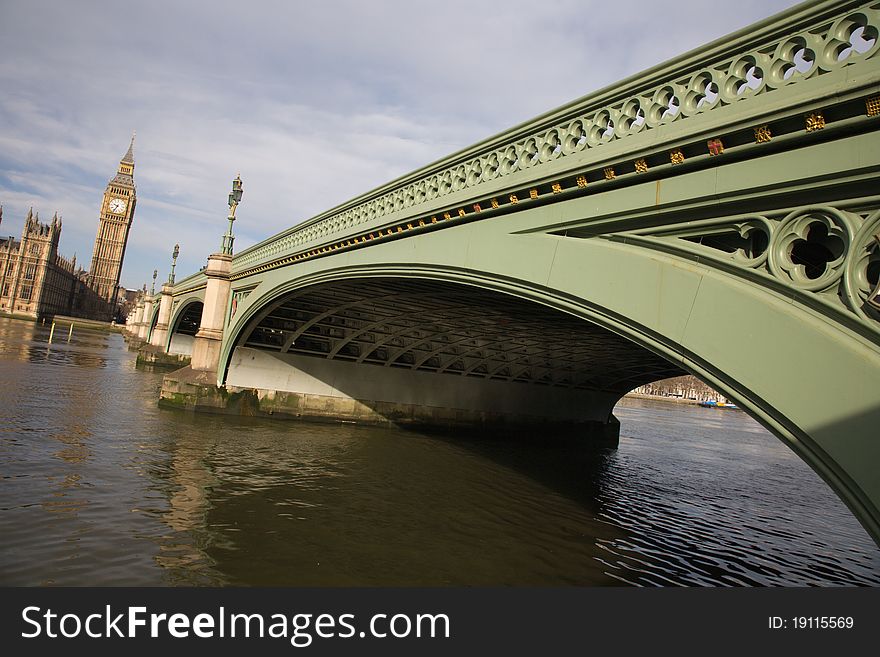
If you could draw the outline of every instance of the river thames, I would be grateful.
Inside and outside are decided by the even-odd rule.
[[[400,430],[190,414],[156,407],[162,373],[139,370],[120,335],[75,329],[69,344],[65,325],[48,345],[49,327],[0,318],[0,533],[0,585],[466,586],[728,585],[880,585],[880,550],[824,482],[782,444],[743,412],[627,399],[615,411],[623,426],[617,450],[432,436]]]

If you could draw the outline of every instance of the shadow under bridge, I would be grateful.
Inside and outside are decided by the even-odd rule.
[[[225,380],[229,387],[257,390],[261,411],[304,417],[384,424],[490,428],[508,431],[593,433],[600,441],[616,443],[618,427],[611,410],[622,395],[644,383],[682,374],[683,370],[636,344],[600,326],[552,308],[511,295],[458,283],[413,279],[351,279],[314,285],[280,296],[261,310],[237,337]]]

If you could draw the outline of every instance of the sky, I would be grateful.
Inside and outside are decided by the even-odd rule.
[[[135,133],[137,205],[120,282],[126,288],[140,288],[158,268],[160,282],[167,278],[174,244],[179,241],[178,279],[201,268],[226,231],[227,199],[233,177],[240,173],[245,189],[235,224],[236,252],[406,173],[549,110],[795,5],[791,0],[681,0],[677,2],[590,0],[298,1],[229,2],[218,0],[127,2],[95,0],[0,0],[0,235],[19,237],[30,206],[47,222],[56,211],[63,220],[60,252],[88,269],[104,190]]]

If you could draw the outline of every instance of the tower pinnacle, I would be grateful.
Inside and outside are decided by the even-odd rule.
[[[124,156],[120,162],[134,165],[133,147],[136,133],[137,132],[133,132],[129,148]]]

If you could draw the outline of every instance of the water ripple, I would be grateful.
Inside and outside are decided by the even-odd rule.
[[[162,375],[138,370],[120,337],[81,330],[49,346],[47,327],[0,319],[0,450],[0,585],[540,585],[727,586],[880,584],[880,553],[833,493],[793,454],[742,413],[705,413],[685,407],[632,402],[617,409],[624,433],[617,451],[434,437],[392,430],[193,415],[157,409],[156,400]]]

